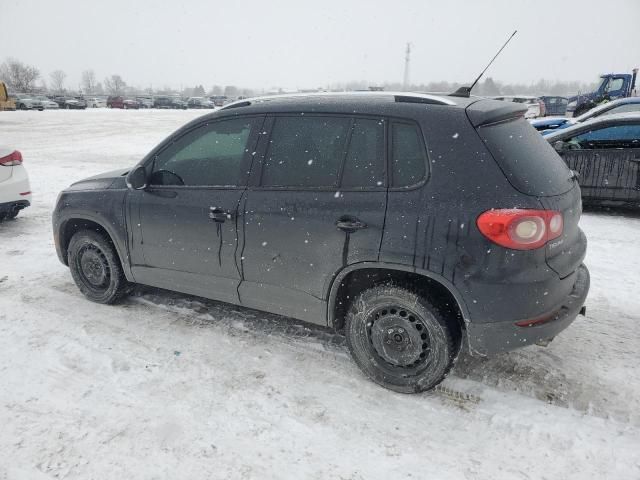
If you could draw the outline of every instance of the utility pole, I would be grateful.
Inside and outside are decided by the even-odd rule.
[[[410,62],[411,44],[409,41],[406,45],[405,60],[404,73],[403,86],[403,90],[406,91],[409,87],[409,76]]]

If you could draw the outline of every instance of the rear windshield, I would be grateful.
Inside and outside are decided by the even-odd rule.
[[[493,156],[513,186],[523,194],[538,196],[547,196],[558,195],[566,192],[573,186],[570,180],[570,171],[564,162],[548,142],[524,119],[521,118],[479,127],[478,132]]]

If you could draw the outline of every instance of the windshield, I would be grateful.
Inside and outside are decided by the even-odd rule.
[[[579,123],[583,122],[588,119],[598,116],[610,110],[620,103],[616,102],[608,102],[597,106],[579,116],[574,118],[574,123]]]

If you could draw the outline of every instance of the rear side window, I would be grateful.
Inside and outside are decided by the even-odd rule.
[[[632,124],[627,125],[620,125],[591,130],[567,140],[570,148],[581,149],[587,149],[640,148],[640,125]]]
[[[392,187],[406,187],[417,184],[425,177],[426,171],[425,167],[427,156],[421,137],[420,131],[417,126],[412,124],[394,123],[392,126],[392,154],[391,158],[392,166]]]
[[[300,116],[293,117],[276,117],[262,172],[261,185],[266,186],[318,187],[337,187],[340,170],[345,151],[347,137],[351,124],[351,118],[312,116]]]
[[[569,190],[574,185],[569,181],[570,173],[568,167],[551,146],[523,117],[516,119],[480,127],[478,131],[482,139],[512,185],[521,192],[528,195],[540,196],[559,195]]]
[[[342,177],[341,187],[346,188],[383,186],[385,174],[384,151],[384,121],[373,119],[356,119],[353,124]]]

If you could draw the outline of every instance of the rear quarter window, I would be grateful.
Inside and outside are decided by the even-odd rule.
[[[415,124],[396,123],[392,123],[392,147],[391,151],[392,179],[392,187],[408,187],[416,184],[422,181],[426,174],[426,166],[427,157],[425,148],[419,128]]]

